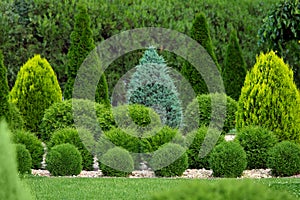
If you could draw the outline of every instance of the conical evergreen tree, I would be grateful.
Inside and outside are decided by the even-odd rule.
[[[242,86],[243,86],[247,70],[246,69],[246,64],[242,55],[242,52],[238,41],[237,34],[235,30],[231,32],[229,44],[227,48],[224,66],[222,73],[223,80],[226,92],[227,95],[236,100],[238,100],[240,95]]]
[[[0,121],[2,117],[3,118],[6,118],[6,116],[9,112],[9,101],[8,103],[9,97],[9,90],[7,76],[7,70],[5,66],[4,67],[4,63],[2,51],[0,51]]]

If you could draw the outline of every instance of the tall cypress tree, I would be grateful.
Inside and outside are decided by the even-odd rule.
[[[68,61],[67,70],[68,80],[65,86],[64,93],[64,99],[68,99],[72,98],[73,88],[74,83],[77,75],[78,70],[85,59],[89,54],[95,47],[93,37],[93,33],[91,29],[91,21],[87,9],[85,5],[80,2],[77,7],[78,12],[75,18],[75,22],[74,29],[71,34],[71,45],[69,49],[68,56]],[[99,81],[97,88],[95,97],[97,103],[102,103],[109,104],[107,84],[105,75],[103,73]]]
[[[223,80],[226,92],[226,94],[236,100],[238,100],[240,95],[242,86],[243,86],[247,70],[246,69],[246,64],[242,55],[242,52],[238,42],[237,33],[234,29],[231,33],[230,38],[229,44],[227,48],[224,66],[222,73]]]
[[[206,18],[205,14],[201,13],[197,13],[195,17],[191,30],[191,38],[198,42],[207,52],[209,54],[220,72],[220,68],[217,62],[217,60],[216,56],[214,52],[211,38],[208,24]],[[205,82],[198,71],[190,64],[187,62],[183,64],[182,71],[181,71],[183,75],[189,82],[194,90],[194,91],[196,95],[208,93],[208,89]]]
[[[7,76],[7,70],[5,66],[4,67],[4,63],[2,51],[0,51],[0,121],[2,117],[3,118],[7,118],[6,117],[9,112],[9,101],[8,103],[9,95],[9,90]]]

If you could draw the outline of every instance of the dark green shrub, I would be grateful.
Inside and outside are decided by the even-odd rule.
[[[256,63],[250,72],[246,76],[245,81],[238,104],[238,109],[236,115],[236,123],[237,131],[243,127],[253,125],[262,126],[270,130],[278,137],[279,141],[287,140],[300,142],[300,119],[299,115],[300,111],[300,97],[299,92],[293,80],[293,72],[286,63],[272,51],[270,53],[262,54],[257,57]]]
[[[228,177],[235,178],[241,176],[247,165],[247,161],[246,154],[242,147],[238,143],[234,142],[223,142],[214,148],[214,149],[211,153],[209,160],[210,167],[213,171],[213,175],[216,177]]]
[[[208,133],[208,128],[204,126],[187,135],[187,139],[186,139],[189,146],[187,152],[189,164],[189,168],[192,169],[203,169],[201,168],[209,169],[209,158],[211,153],[206,151],[211,150],[213,150],[214,146],[219,144],[223,142],[225,142],[224,135],[220,136],[220,134],[217,130],[213,129],[211,129]],[[204,141],[205,139],[205,143],[204,145]],[[202,154],[206,154],[205,156]]]
[[[1,49],[0,51],[0,81],[1,79],[0,88],[0,119],[1,121],[3,117],[7,120],[5,115],[7,114],[5,113],[9,113],[9,89],[7,77],[7,69],[4,65],[3,55]]]
[[[67,143],[74,145],[79,151],[82,157],[82,165],[84,170],[93,170],[93,155],[90,153],[92,149],[87,149],[85,146],[85,142],[84,138],[89,135],[92,135],[88,131],[83,129],[68,128],[64,128],[58,130],[54,132],[51,138],[51,139],[47,145],[48,149],[50,149],[54,146]]]
[[[187,184],[183,184],[169,191],[162,191],[161,193],[153,195],[152,200],[194,200],[198,199],[205,200],[240,200],[244,199],[251,200],[280,200],[284,199],[288,200],[292,200],[296,199],[286,191],[279,190],[281,191],[271,189],[265,185],[260,183],[253,182],[252,180],[231,180],[223,179],[225,180],[211,181],[192,181]]]
[[[154,153],[150,161],[150,166],[154,171],[156,176],[168,177],[177,176],[181,176],[188,166],[188,158],[184,148],[181,145],[169,143],[162,146],[156,151]]]
[[[93,118],[94,112],[96,112],[97,119],[99,124],[102,131],[107,131],[115,125],[112,113],[111,108],[106,106],[102,104],[98,104],[88,100],[76,99],[72,99],[54,104],[50,108],[46,110],[40,128],[39,137],[44,141],[49,141],[53,132],[58,129],[69,127],[75,127],[74,123],[73,108],[74,104],[80,112],[78,118],[77,125],[79,124],[83,127],[95,134],[98,130],[97,124],[94,123],[95,120]]]
[[[202,126],[209,126],[212,120],[212,115],[215,116],[213,120],[214,126],[219,129],[223,129],[223,133],[228,133],[231,129],[235,128],[235,114],[237,110],[237,102],[228,96],[222,96],[226,94],[215,93],[210,94],[206,94],[200,95],[189,104],[185,112],[184,124],[183,131],[185,134],[192,131],[192,130],[197,129]],[[214,103],[214,110],[216,113],[212,113],[212,106],[211,108],[212,98]],[[226,110],[226,113],[218,113],[221,110]],[[223,125],[222,121],[222,117],[223,119],[225,114],[225,120]],[[226,103],[223,102],[226,97]],[[223,107],[226,106],[226,108]]]
[[[26,131],[20,130],[15,130],[17,131],[13,131],[13,142],[17,144],[23,144],[30,153],[32,160],[32,166],[30,166],[34,169],[40,169],[42,160],[43,160],[44,148],[41,141],[32,133]]]
[[[53,147],[46,157],[46,169],[54,176],[66,176],[77,175],[81,172],[82,168],[82,158],[80,153],[77,148],[73,145],[66,143],[68,144],[61,144]]]
[[[236,101],[238,100],[241,92],[241,89],[244,84],[245,77],[247,72],[247,67],[242,54],[242,51],[239,44],[237,36],[237,31],[233,30],[230,35],[230,37],[229,44],[227,48],[225,60],[222,72],[222,76],[226,92],[226,94]]]
[[[49,108],[53,103],[60,102],[62,98],[61,90],[56,77],[55,73],[50,65],[47,60],[43,58],[38,54],[31,59],[26,62],[21,68],[18,74],[15,84],[10,93],[12,103],[16,104],[20,111],[23,117],[25,124],[26,129],[34,132],[38,132],[38,127],[42,120],[45,110]]]
[[[278,176],[290,176],[298,174],[300,171],[300,146],[291,142],[287,141],[284,141],[277,144],[272,148],[269,151],[269,156],[267,162],[267,166],[273,171],[271,171],[273,175]]]
[[[19,144],[17,144],[15,145],[17,157],[18,168],[18,172],[21,174],[31,174],[32,159],[30,154],[28,150],[26,149],[25,145]]]
[[[115,147],[107,151],[100,159],[101,164],[100,167],[104,176],[108,176],[125,177],[129,175],[134,169],[134,163],[132,158],[130,154],[127,150],[124,149],[119,147]]]
[[[267,167],[268,152],[270,148],[271,148],[277,143],[277,139],[272,132],[271,132],[265,128],[261,127],[253,127],[249,126],[251,127],[246,127],[240,130],[237,134],[235,140],[242,146],[246,153],[247,157],[247,168],[250,169],[266,169]]]

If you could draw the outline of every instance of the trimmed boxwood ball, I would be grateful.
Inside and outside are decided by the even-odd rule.
[[[17,156],[18,172],[21,174],[31,174],[32,159],[30,154],[28,150],[26,149],[25,145],[19,144],[15,144],[16,152]]]
[[[43,160],[44,148],[41,141],[37,138],[34,134],[27,131],[21,130],[16,130],[12,132],[12,139],[14,143],[19,144],[23,144],[30,153],[32,160],[32,166],[30,166],[34,169],[40,169],[41,167],[41,163]]]
[[[209,160],[210,167],[213,171],[213,175],[216,177],[220,177],[235,178],[241,176],[247,165],[247,161],[246,154],[242,147],[236,142],[231,142],[233,141],[229,142],[224,142],[215,147],[213,151],[211,153]]]
[[[61,144],[53,147],[46,157],[46,169],[54,176],[66,176],[77,175],[81,172],[82,168],[82,157],[80,153],[77,148],[73,145],[72,145],[68,143],[66,144]]]
[[[268,152],[270,148],[272,148],[277,142],[278,141],[276,137],[272,132],[265,128],[257,126],[250,126],[242,129],[238,132],[235,139],[244,149],[246,153],[247,157],[247,168],[250,169],[266,169],[267,167]]]
[[[225,142],[224,136],[219,134],[216,129],[210,129],[210,132],[208,132],[208,128],[203,126],[204,127],[201,127],[197,130],[187,135],[186,139],[189,146],[188,147],[187,153],[189,161],[189,168],[194,169],[203,169],[201,168],[209,169],[209,159],[210,153],[208,152],[205,157],[200,157],[201,153],[205,153],[205,149],[213,149],[215,145],[217,145],[223,142]],[[202,145],[204,141],[205,138],[205,146],[202,147]],[[217,141],[216,141],[215,137],[218,137]],[[203,150],[200,151],[201,148],[203,148]]]
[[[278,176],[290,176],[295,175],[300,173],[300,148],[299,144],[296,144],[289,141],[284,141],[277,144],[269,150],[269,155],[267,163],[268,168],[270,168],[273,175]]]
[[[154,171],[156,176],[166,177],[181,176],[188,166],[188,158],[184,148],[181,146],[177,144],[168,143],[159,148],[157,151],[155,151],[150,161],[150,166]]]
[[[93,170],[93,155],[89,151],[93,149],[88,150],[82,140],[86,141],[85,138],[90,137],[88,136],[92,134],[90,132],[84,129],[77,129],[69,127],[69,128],[60,129],[54,132],[49,143],[48,142],[47,146],[50,151],[52,147],[56,145],[68,143],[74,145],[79,151],[82,157],[82,161],[83,169],[86,170]]]
[[[127,177],[134,169],[134,163],[132,157],[128,151],[122,148],[118,147],[114,147],[106,152],[100,159],[101,164],[100,165],[100,169],[101,169],[104,176],[106,176]]]
[[[169,191],[163,191],[157,194],[155,194],[150,198],[153,200],[197,200],[195,199],[204,200],[240,200],[244,199],[251,200],[295,200],[296,198],[288,193],[290,192],[279,190],[274,190],[263,184],[256,183],[251,180],[230,180],[222,179],[224,180],[212,181],[193,181],[179,185],[175,188]]]

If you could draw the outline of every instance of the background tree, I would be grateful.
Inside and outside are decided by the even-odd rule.
[[[288,65],[272,51],[269,53],[260,55],[257,59],[256,63],[251,71],[247,73],[240,97],[238,103],[238,108],[236,116],[236,122],[237,130],[239,130],[243,127],[251,125],[256,125],[264,127],[272,131],[278,137],[279,141],[288,140],[300,142],[300,106],[300,98],[299,93],[295,84],[293,81],[293,73],[291,69],[289,69]]]
[[[3,56],[2,51],[0,51],[0,81],[1,79],[0,86],[0,121],[3,117],[6,118],[5,114],[9,113],[9,101],[8,103],[9,97],[9,90],[7,78],[7,70],[5,66],[4,67]]]
[[[236,31],[234,30],[231,32],[229,44],[227,48],[225,60],[222,72],[222,76],[226,92],[226,94],[235,100],[238,100],[240,95],[242,86],[243,86],[247,70],[246,66],[238,40]]]

